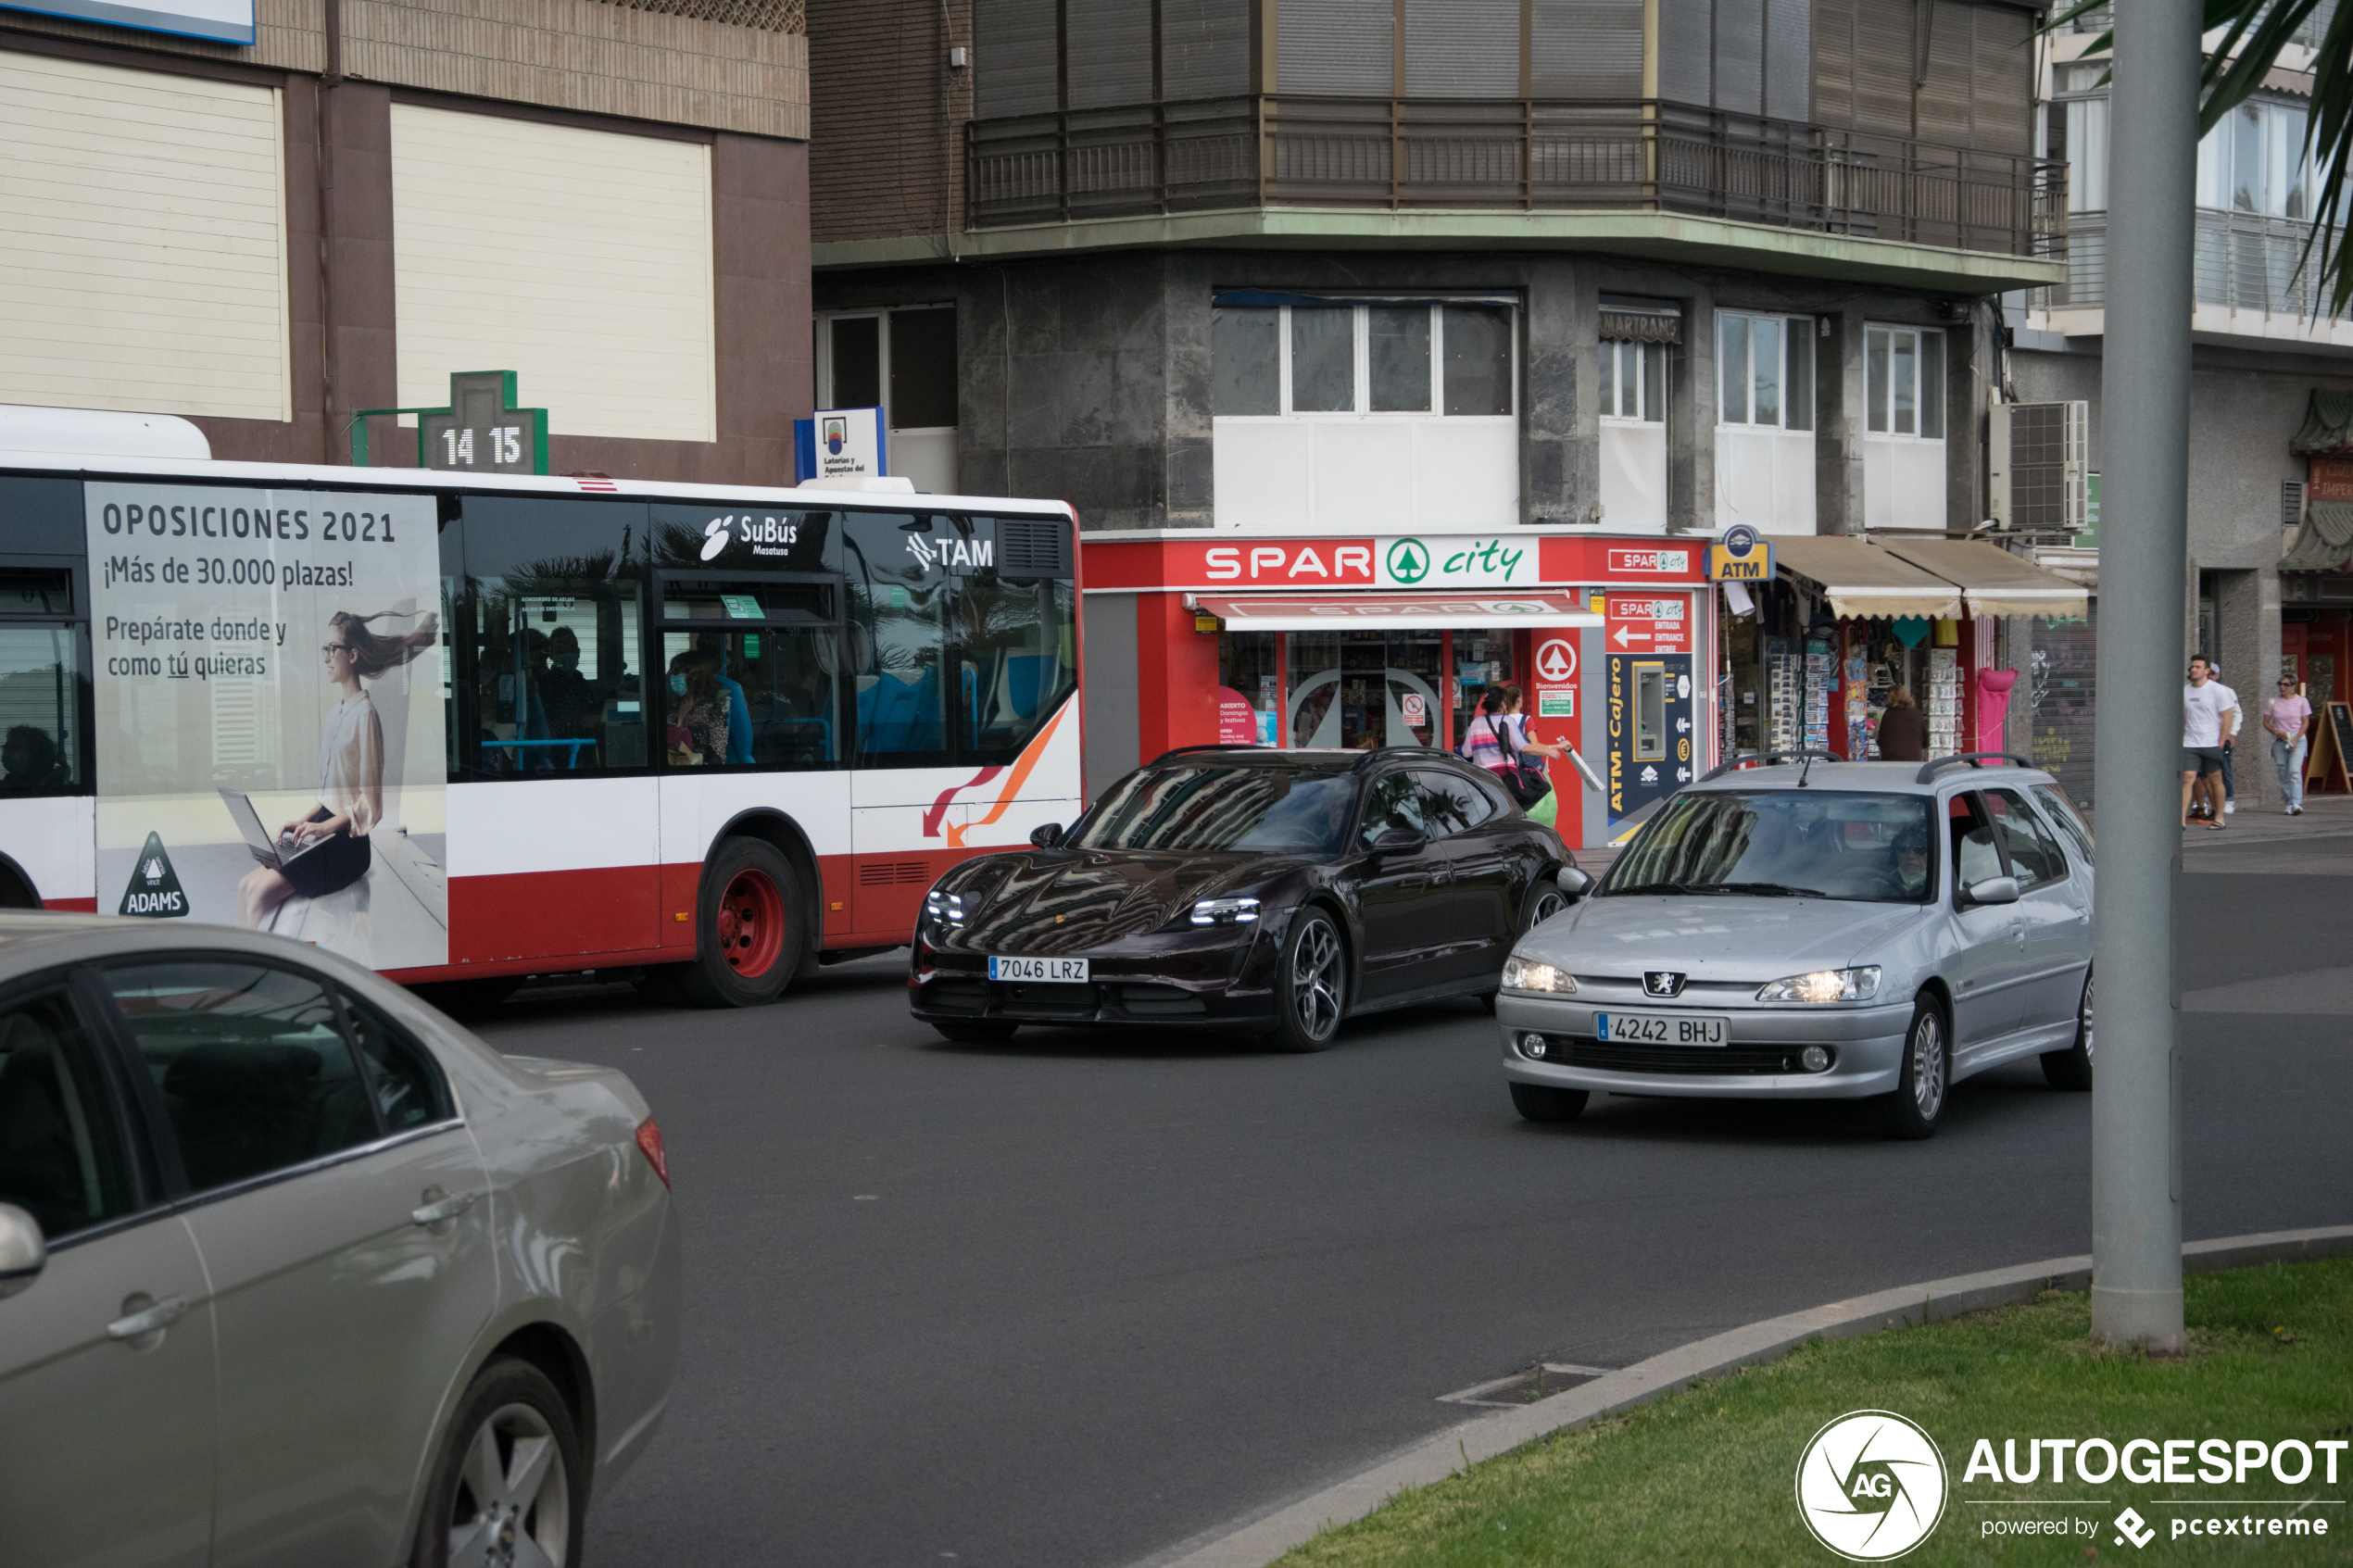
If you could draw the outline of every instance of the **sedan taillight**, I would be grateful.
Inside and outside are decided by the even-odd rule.
[[[661,1133],[655,1120],[649,1117],[637,1126],[635,1136],[636,1146],[661,1180],[666,1189],[670,1188],[670,1179],[667,1168],[666,1154]]]

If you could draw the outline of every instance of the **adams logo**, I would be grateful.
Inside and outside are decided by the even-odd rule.
[[[1905,1417],[1884,1411],[1857,1411],[1833,1420],[1815,1434],[1799,1461],[1795,1484],[1797,1509],[1808,1530],[1826,1549],[1853,1562],[1876,1562],[1901,1557],[1928,1537],[1940,1520],[1947,1499],[1948,1479],[1940,1450],[1925,1431]]]
[[[139,854],[118,911],[120,915],[156,918],[186,917],[190,912],[189,903],[158,834],[151,832]]]

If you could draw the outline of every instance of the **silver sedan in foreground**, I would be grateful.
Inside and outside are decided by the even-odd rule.
[[[578,1562],[585,1510],[647,1447],[667,1405],[679,1323],[679,1242],[660,1132],[628,1079],[609,1070],[503,1057],[376,974],[280,938],[156,922],[29,914],[0,917],[0,1556],[15,1568],[69,1562],[154,1565],[562,1565]]]
[[[2023,1056],[2037,1056],[2052,1085],[2089,1089],[2094,1045],[2092,836],[2050,775],[1987,753],[1916,764],[1803,760],[1720,770],[1672,798],[1646,823],[1597,887],[1571,870],[1559,880],[1579,901],[1522,937],[1505,966],[1498,1003],[1505,1075],[1517,1110],[1534,1122],[1575,1119],[1593,1093],[1772,1098],[1884,1097],[1893,1132],[1915,1139],[1935,1134],[1956,1080]]]

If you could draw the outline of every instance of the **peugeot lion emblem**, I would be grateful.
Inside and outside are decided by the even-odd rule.
[[[1683,973],[1672,972],[1644,972],[1643,978],[1645,995],[1655,997],[1673,997],[1679,996],[1687,977]]]

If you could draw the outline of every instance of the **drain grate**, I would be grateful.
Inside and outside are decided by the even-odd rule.
[[[1440,1401],[1490,1408],[1513,1408],[1532,1403],[1591,1382],[1615,1370],[1576,1364],[1541,1362],[1518,1373],[1439,1397]]]

